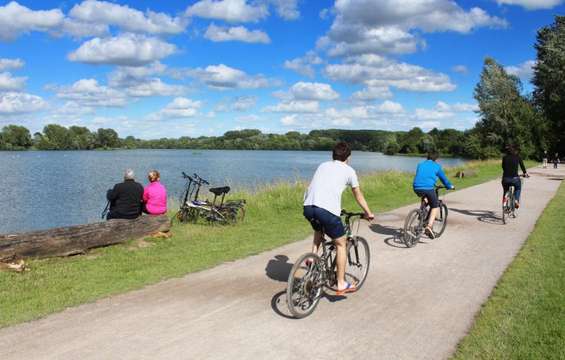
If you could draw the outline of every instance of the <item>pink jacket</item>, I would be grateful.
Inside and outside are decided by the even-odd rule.
[[[148,213],[153,215],[157,215],[164,214],[167,210],[167,193],[165,187],[158,181],[150,183],[144,188],[143,199]]]

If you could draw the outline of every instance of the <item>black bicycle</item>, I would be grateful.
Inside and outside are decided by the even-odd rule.
[[[181,222],[197,223],[200,218],[210,223],[215,224],[233,224],[244,219],[246,202],[242,199],[225,201],[226,194],[230,192],[231,188],[227,186],[211,188],[208,190],[215,195],[212,202],[199,199],[200,190],[203,185],[210,185],[210,183],[196,174],[190,176],[183,172],[182,175],[187,181],[180,208],[176,215],[177,220]],[[217,203],[219,197],[221,200]]]
[[[327,238],[324,232],[320,247],[321,251],[320,255],[312,252],[304,254],[295,262],[289,275],[287,286],[287,302],[290,313],[297,318],[303,318],[311,314],[315,309],[326,288],[337,291],[336,264],[336,248],[333,240]],[[363,213],[352,213],[342,210],[345,225],[347,240],[347,259],[345,272],[346,280],[351,284],[355,284],[357,291],[362,287],[368,274],[370,263],[370,251],[367,241],[359,236],[352,235],[352,218],[362,218]]]
[[[506,224],[509,218],[517,218],[516,207],[515,189],[514,185],[510,185],[508,191],[505,192],[502,203],[502,220],[503,224]],[[527,177],[521,174],[520,181],[523,186],[523,182],[522,178]]]
[[[420,207],[409,212],[404,224],[403,241],[406,246],[410,248],[416,245],[421,237],[429,220],[430,208],[426,198],[422,196]],[[443,186],[436,186],[434,189],[439,200],[439,214],[437,215],[433,225],[432,231],[434,232],[434,237],[437,238],[441,236],[445,230],[447,224],[448,210],[442,199],[439,199],[439,190],[447,188]]]

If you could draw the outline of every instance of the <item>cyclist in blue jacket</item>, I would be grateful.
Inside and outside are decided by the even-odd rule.
[[[416,174],[413,181],[413,191],[420,197],[425,197],[431,209],[428,223],[424,231],[426,235],[433,239],[435,235],[433,231],[433,224],[439,211],[439,200],[435,191],[435,185],[438,179],[438,177],[447,189],[454,189],[454,187],[449,181],[441,167],[436,161],[438,157],[438,153],[434,151],[428,154],[427,160],[420,162],[417,167]]]

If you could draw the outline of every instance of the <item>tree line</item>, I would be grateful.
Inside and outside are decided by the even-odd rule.
[[[442,153],[457,156],[466,156],[465,147],[461,145],[466,136],[466,132],[450,129],[443,130],[433,129],[427,133],[416,127],[409,131],[355,130],[345,130],[335,129],[310,131],[307,135],[292,130],[284,134],[267,134],[255,129],[235,130],[226,132],[223,136],[166,138],[151,140],[138,139],[132,136],[120,138],[115,130],[101,128],[96,131],[90,131],[87,127],[73,126],[67,127],[51,124],[44,127],[43,131],[32,135],[25,126],[11,125],[5,126],[0,133],[0,150],[82,150],[105,149],[222,149],[245,150],[331,150],[337,141],[348,141],[354,150],[383,152],[387,154],[407,154],[424,153],[435,148]]]
[[[540,158],[543,151],[565,153],[565,16],[556,16],[554,24],[539,29],[535,46],[537,57],[533,72],[534,92],[524,94],[520,78],[509,73],[494,58],[486,58],[479,82],[475,87],[474,96],[478,103],[480,119],[472,129],[461,131],[453,129],[433,129],[427,133],[417,127],[407,131],[361,130],[314,130],[306,134],[293,131],[283,134],[265,134],[255,129],[227,131],[223,136],[166,138],[151,140],[144,140],[129,136],[121,139],[115,130],[101,128],[94,132],[85,127],[73,126],[68,128],[54,124],[46,125],[43,130],[32,135],[26,127],[15,125],[5,126],[0,133],[0,150],[24,150],[28,149],[51,150],[130,149],[203,149],[328,150],[338,141],[348,141],[355,150],[376,151],[388,154],[414,154],[435,150],[445,155],[482,159],[496,157],[510,144],[518,145],[525,158]]]

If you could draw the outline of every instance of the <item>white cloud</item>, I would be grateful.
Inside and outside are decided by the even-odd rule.
[[[60,32],[67,34],[75,38],[92,37],[90,36],[102,37],[107,35],[110,31],[108,25],[104,24],[90,23],[74,20],[76,19],[65,18]],[[56,34],[60,31],[55,31]]]
[[[84,43],[75,51],[68,55],[69,60],[93,64],[111,64],[129,66],[139,66],[148,64],[161,59],[170,55],[176,51],[176,47],[157,38],[133,34],[124,34],[116,37],[106,38],[94,38]]]
[[[298,113],[314,113],[319,111],[319,102],[310,100],[291,100],[289,101],[285,101],[273,106],[268,106],[263,109],[263,111],[270,112],[275,112]]]
[[[232,104],[231,105],[231,109],[237,111],[244,111],[248,110],[252,108],[256,105],[257,99],[257,97],[253,96],[241,96],[236,98],[235,98]]]
[[[528,60],[518,65],[505,67],[507,73],[528,81],[533,77],[534,71],[533,67],[537,64],[535,60]]]
[[[56,108],[54,112],[54,116],[67,115],[71,116],[76,119],[76,116],[94,114],[96,108],[88,106],[84,106],[80,104],[75,101],[66,101],[63,105]]]
[[[305,56],[289,60],[284,61],[284,68],[292,70],[302,75],[307,76],[311,78],[315,76],[315,71],[313,65],[317,65],[322,64],[322,60],[314,51],[309,51]]]
[[[186,9],[186,16],[194,16],[212,19],[218,19],[230,22],[256,22],[267,17],[269,13],[266,4],[260,4],[255,5],[251,4],[248,4],[246,0],[201,0]]]
[[[21,90],[25,85],[27,77],[14,77],[8,72],[0,73],[0,91],[10,91]]]
[[[126,105],[128,100],[126,95],[121,91],[99,85],[96,79],[83,79],[76,81],[72,86],[56,87],[51,88],[56,91],[56,96],[59,98],[72,101],[84,106],[95,107],[122,107]]]
[[[452,67],[452,71],[461,74],[467,74],[468,72],[468,68],[464,65],[456,65]]]
[[[326,100],[324,101],[333,100],[339,98],[339,94],[332,89],[331,85],[322,83],[304,82],[297,82],[290,88],[289,92],[293,99],[298,100]]]
[[[366,101],[371,101],[377,99],[386,99],[392,97],[392,93],[388,86],[366,86],[365,88],[359,91],[354,92],[352,96],[353,100]]]
[[[147,10],[145,14],[139,10],[133,9],[126,5],[120,5],[105,1],[87,0],[74,6],[69,12],[69,16],[82,22],[87,24],[110,25],[119,27],[125,31],[155,34],[177,34],[183,32],[186,25],[186,20],[179,17],[174,18],[164,13],[159,13]]]
[[[7,92],[5,93],[0,93],[0,115],[8,115],[28,113],[39,111],[47,108],[47,104],[41,97],[25,93],[17,92]]]
[[[265,32],[258,30],[249,30],[243,26],[227,27],[216,26],[215,24],[210,24],[206,31],[204,37],[215,42],[240,41],[250,43],[260,43],[267,44],[271,42],[270,38]]]
[[[183,86],[164,83],[161,79],[157,78],[151,78],[144,82],[140,82],[136,84],[131,85],[125,88],[126,92],[129,96],[136,97],[166,96],[173,96],[182,95],[186,90]]]
[[[277,13],[280,17],[286,20],[294,20],[300,18],[300,13],[298,9],[298,0],[269,0],[274,6]]]
[[[181,95],[186,91],[185,86],[168,84],[164,82],[159,78],[152,75],[161,74],[166,71],[166,66],[159,62],[155,62],[147,66],[135,67],[121,66],[109,75],[109,85],[113,88],[125,91],[129,96],[136,97],[163,96],[174,96]]]
[[[403,106],[399,103],[387,100],[380,104],[377,108],[378,112],[383,113],[402,113],[405,111],[404,110]]]
[[[297,115],[295,114],[291,114],[293,115],[288,115],[281,118],[281,123],[285,126],[292,126],[297,124]]]
[[[559,5],[564,2],[561,0],[495,0],[500,5],[516,5],[521,6],[529,10],[544,9],[550,9]]]
[[[209,86],[209,87],[222,90],[239,88],[244,89],[250,89],[261,88],[270,86],[270,81],[261,75],[252,76],[247,74],[243,71],[238,69],[232,68],[223,64],[217,65],[210,65],[203,69],[202,68],[192,69],[186,72],[188,75],[197,79]]]
[[[505,21],[499,18],[488,15],[484,10],[474,7],[467,11],[460,7],[455,1],[449,0],[337,0],[333,9],[336,16],[328,34],[320,39],[319,45],[327,47],[330,55],[335,56],[370,53],[393,53],[398,54],[415,52],[426,44],[414,32],[421,31],[425,32],[452,31],[463,33],[467,33],[478,27],[499,27],[507,25]]]
[[[8,70],[13,69],[18,69],[23,67],[25,62],[18,58],[14,59],[2,58],[0,58],[0,71]]]
[[[458,103],[451,105],[441,101],[438,101],[434,108],[430,109],[422,108],[417,108],[414,113],[416,118],[419,120],[423,120],[427,121],[431,120],[435,120],[452,119],[456,117],[456,113],[474,112],[478,110],[478,105],[476,104]]]
[[[364,84],[368,87],[378,88],[395,87],[402,90],[422,92],[453,91],[456,87],[451,82],[448,76],[442,73],[437,73],[419,66],[405,63],[401,63],[376,55],[363,55],[347,59],[345,63],[339,64],[330,64],[326,66],[324,72],[329,78],[333,80]],[[359,93],[357,97],[368,96],[368,94]]]
[[[147,117],[152,120],[171,119],[189,118],[193,117],[198,114],[198,112],[202,104],[201,101],[197,101],[183,97],[178,97],[168,104],[162,109],[156,113],[151,114]]]
[[[9,3],[0,7],[0,39],[5,40],[11,40],[16,38],[22,33],[26,33],[32,31],[40,31],[45,32],[55,30],[63,24],[64,15],[59,9],[34,11],[13,1]]]

